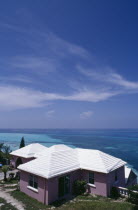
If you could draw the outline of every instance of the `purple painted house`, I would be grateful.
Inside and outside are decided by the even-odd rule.
[[[89,193],[105,196],[109,196],[112,186],[125,187],[129,185],[129,177],[131,173],[131,184],[136,184],[136,175],[129,169],[125,169],[126,162],[98,150],[83,149],[77,148],[71,148],[67,146],[63,145],[58,145],[52,146],[48,148],[43,146],[39,144],[32,144],[25,147],[15,151],[10,154],[13,156],[12,163],[16,168],[17,164],[17,159],[20,158],[21,162],[18,168],[20,171],[20,190],[30,196],[45,204],[49,204],[59,199],[68,197],[72,194],[72,190],[74,181],[79,180],[86,180],[87,184],[87,189],[85,190]]]
[[[12,157],[11,161],[11,165],[15,168],[16,168],[21,164],[28,162],[31,160],[35,159],[35,154],[37,154],[37,153],[42,151],[46,149],[46,147],[40,144],[36,143],[32,144],[31,144],[24,147],[20,149],[14,151],[10,153]]]

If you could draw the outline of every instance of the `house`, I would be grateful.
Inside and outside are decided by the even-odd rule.
[[[125,181],[126,187],[128,187],[136,184],[137,182],[137,176],[133,171],[132,169],[127,167],[126,165],[125,168]]]
[[[33,143],[33,144],[28,145],[24,147],[14,151],[10,153],[12,158],[11,159],[11,165],[15,167],[13,168],[17,168],[19,165],[27,162],[34,159],[36,157],[34,157],[37,152],[40,152],[46,149],[46,147],[42,145],[37,143]]]
[[[126,187],[126,182],[125,167],[126,163],[122,160],[107,154],[98,150],[85,149],[75,148],[71,148],[65,145],[55,145],[48,148],[42,146],[42,150],[39,144],[38,149],[32,151],[31,148],[36,148],[32,144],[28,153],[28,146],[25,147],[11,153],[14,161],[14,155],[19,158],[24,158],[23,153],[23,149],[26,155],[26,163],[24,163],[22,159],[23,164],[19,164],[18,168],[20,171],[20,190],[30,196],[45,204],[49,204],[57,200],[62,198],[66,198],[72,193],[74,181],[79,180],[86,180],[87,184],[87,192],[99,195],[105,196],[109,196],[112,186],[121,187]],[[14,165],[18,165],[14,162],[13,160]],[[30,153],[34,153],[31,156]],[[135,181],[136,184],[136,178]]]

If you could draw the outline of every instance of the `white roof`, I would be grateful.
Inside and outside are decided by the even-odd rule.
[[[76,148],[76,149],[71,148],[64,145],[55,145],[42,151],[43,155],[41,155],[36,159],[28,162],[19,166],[18,169],[47,178],[49,178],[73,171],[79,169],[83,169],[104,173],[108,173],[126,164],[127,163],[121,160],[98,150],[84,149],[80,149]]]
[[[90,170],[105,173],[109,173],[109,172],[114,170],[126,164],[126,162],[125,162],[120,159],[105,153],[98,150],[84,149],[76,149],[78,152],[79,160],[80,164],[80,168],[88,170]]]
[[[132,169],[127,167],[126,165],[125,168],[125,179],[129,179],[128,178]]]
[[[48,147],[46,147],[38,143],[34,143],[32,144],[31,144],[19,149],[12,152],[9,154],[13,155],[26,158],[30,158],[35,156],[35,154],[41,151],[42,151]]]
[[[60,151],[65,151],[71,148],[63,144],[58,144],[60,145],[54,145],[48,148],[45,148],[44,150],[37,153],[36,153],[34,157],[38,158],[39,157],[47,155],[48,150],[49,151],[53,152]]]

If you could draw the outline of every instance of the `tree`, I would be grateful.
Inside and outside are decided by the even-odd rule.
[[[21,138],[20,147],[18,148],[22,148],[25,147],[25,141],[24,137]]]
[[[0,143],[0,153],[2,151],[4,144],[5,143]]]
[[[3,147],[3,152],[7,157],[11,151],[12,151],[10,147],[11,146],[5,145]]]
[[[12,151],[10,147],[11,146],[5,145],[4,144],[2,151],[3,151],[3,155],[2,155],[4,163],[4,165],[7,158],[9,161],[10,157],[10,154]],[[6,163],[7,165],[7,162]]]
[[[9,169],[8,170],[8,166],[4,165],[6,166],[2,166],[2,171],[4,174],[4,181],[7,181],[7,173]]]

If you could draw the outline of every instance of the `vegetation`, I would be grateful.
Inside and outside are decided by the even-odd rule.
[[[48,206],[45,205],[28,196],[22,192],[16,190],[10,193],[15,198],[23,203],[26,207],[25,209],[28,210],[32,209],[35,210],[41,209],[41,210],[49,208],[53,208],[56,207],[56,209],[63,210],[88,210],[92,209],[97,210],[110,210],[108,209],[117,210],[137,210],[138,208],[138,206],[132,204],[120,199],[121,200],[115,200],[110,198],[106,198],[101,196],[83,195],[75,197],[74,199],[69,201],[65,202],[65,200],[54,202],[52,205]]]
[[[24,193],[17,190],[13,191],[12,190],[11,194],[13,197],[20,201],[26,206],[25,210],[29,210],[31,209],[36,210],[41,209],[41,210],[49,208],[50,206],[45,205],[30,197],[25,194]]]
[[[18,148],[22,148],[25,147],[25,141],[24,137],[21,138],[20,147]]]
[[[128,196],[128,201],[134,204],[138,205],[138,185],[134,185],[134,186],[129,187]]]
[[[8,177],[6,181],[2,181],[1,179],[0,184],[1,185],[5,185],[10,184],[8,185],[13,184],[18,184],[18,180],[14,179],[10,179]]]
[[[0,143],[0,152],[1,152],[4,145],[4,143]]]
[[[0,163],[4,164],[3,165],[7,164],[7,160],[9,163],[10,158],[10,154],[11,150],[10,146],[6,145],[3,144],[5,143],[0,143]]]
[[[4,165],[6,166],[2,166],[2,171],[4,174],[4,181],[7,181],[7,173],[9,169],[8,166]]]
[[[127,203],[107,202],[109,203],[102,201],[94,201],[90,202],[83,200],[85,201],[79,202],[69,203],[68,205],[60,207],[59,209],[62,210],[93,210],[91,209],[96,210],[135,210],[133,209],[137,210],[137,207],[135,207]]]
[[[82,181],[78,180],[74,182],[73,187],[73,194],[76,195],[81,195],[85,193],[86,189],[85,185],[86,187],[86,181],[82,180],[80,180]]]
[[[15,207],[8,203],[6,203],[6,201],[2,198],[0,198],[0,209],[3,210],[17,210]]]
[[[116,187],[112,187],[111,192],[111,196],[109,197],[116,199],[120,197],[120,195]]]

